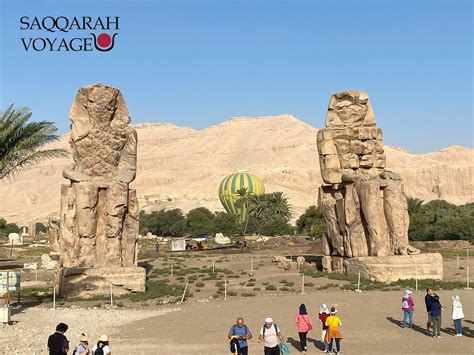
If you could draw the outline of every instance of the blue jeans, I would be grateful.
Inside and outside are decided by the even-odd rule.
[[[333,340],[335,340],[337,352],[340,352],[340,339],[337,339],[331,338],[329,345],[329,352],[331,352],[332,354]]]
[[[462,319],[458,319],[454,320],[455,333],[458,334],[462,334],[462,325],[461,323]]]
[[[410,324],[410,328],[413,328],[413,311],[409,310],[404,310],[404,315],[402,324],[404,329],[406,325],[406,321],[407,317],[408,316]]]

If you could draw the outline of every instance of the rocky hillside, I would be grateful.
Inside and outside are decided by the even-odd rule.
[[[322,183],[319,168],[316,140],[317,129],[290,115],[255,117],[236,117],[214,126],[199,131],[189,128],[166,124],[153,123],[136,125],[139,139],[138,175],[134,185],[140,197],[141,206],[147,209],[178,207],[186,211],[197,206],[205,206],[214,211],[222,210],[217,193],[218,184],[226,175],[241,169],[245,169],[261,177],[268,191],[282,191],[288,196],[293,209],[295,218],[301,214],[307,206],[315,203],[318,186]],[[474,163],[474,149],[457,146],[449,147],[436,152],[424,154],[410,154],[402,149],[386,146],[387,163],[389,168],[401,174],[405,182],[407,194],[427,201],[438,198],[444,199],[456,204],[461,204],[474,201],[473,183]],[[71,162],[70,158],[48,161],[10,181],[0,182],[0,215],[10,221],[21,223],[59,214],[59,185],[68,182],[61,177],[62,168]],[[56,145],[68,147],[66,135]]]

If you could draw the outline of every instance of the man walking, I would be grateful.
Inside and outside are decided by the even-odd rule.
[[[280,355],[280,351],[279,342],[283,342],[284,339],[277,325],[278,324],[274,324],[272,318],[266,318],[265,322],[260,331],[258,339],[258,343],[264,341],[264,355]]]
[[[234,337],[237,337],[239,345],[237,349],[237,355],[248,355],[248,344],[247,340],[252,338],[252,334],[249,328],[244,323],[244,319],[241,317],[239,317],[234,325],[229,329],[228,338],[231,339]]]

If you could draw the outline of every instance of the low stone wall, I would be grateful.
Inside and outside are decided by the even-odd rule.
[[[465,240],[442,240],[438,241],[425,241],[411,242],[410,244],[417,248],[421,250],[425,250],[448,249],[466,249],[474,247],[469,241]]]
[[[350,258],[344,260],[344,266],[346,274],[351,275],[357,275],[361,271],[361,277],[375,281],[384,282],[394,282],[398,280],[411,279],[443,279],[443,260],[441,254],[437,253],[430,253],[428,254],[406,255],[395,256],[365,257]]]
[[[133,292],[145,292],[146,271],[143,267],[133,267],[111,267],[89,268],[61,268],[58,274],[59,280],[59,296],[64,297],[76,297],[89,298],[95,296],[100,296],[109,295],[111,287],[113,295],[121,295]]]

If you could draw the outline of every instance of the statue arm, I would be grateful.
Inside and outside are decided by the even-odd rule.
[[[119,164],[119,169],[118,173],[115,178],[115,180],[125,183],[129,183],[134,180],[136,175],[137,155],[137,134],[135,129],[131,128],[127,138],[127,141],[121,153]]]
[[[62,174],[64,178],[68,179],[74,182],[80,182],[87,181],[91,180],[91,177],[83,173],[79,172],[74,169],[74,165],[72,165],[65,168],[64,169]]]

